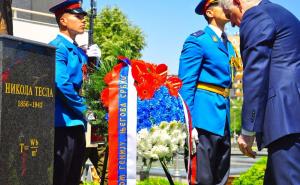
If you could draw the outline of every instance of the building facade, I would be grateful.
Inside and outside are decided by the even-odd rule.
[[[36,41],[44,43],[48,43],[55,38],[58,32],[59,32],[57,24],[54,15],[49,12],[49,7],[53,6],[57,2],[61,0],[13,0],[12,3],[14,32],[14,36]],[[87,31],[85,33],[76,37],[76,40],[79,45],[83,45],[87,44],[88,36]]]
[[[12,7],[28,10],[44,13],[49,13],[49,7],[53,4],[53,0],[13,0],[12,3]],[[42,16],[42,15],[33,14],[22,12],[18,13],[17,17],[23,19],[41,22],[55,24],[56,22],[54,18]]]

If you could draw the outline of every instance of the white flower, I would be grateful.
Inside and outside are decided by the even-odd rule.
[[[184,147],[186,136],[187,138],[186,130],[181,122],[175,121],[167,122],[163,121],[157,126],[153,126],[150,130],[144,129],[140,130],[137,135],[137,152],[139,156],[149,159],[157,160],[161,158],[169,158],[173,157],[176,152],[183,149]]]
[[[167,147],[163,145],[156,145],[158,146],[154,146],[151,151],[154,155],[156,155],[160,158],[162,158],[168,155],[169,152],[168,147]]]

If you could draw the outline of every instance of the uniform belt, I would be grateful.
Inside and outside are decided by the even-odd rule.
[[[198,89],[202,89],[208,91],[213,92],[217,94],[221,95],[226,98],[229,97],[229,89],[227,88],[222,87],[211,84],[206,83],[198,82],[197,87]]]

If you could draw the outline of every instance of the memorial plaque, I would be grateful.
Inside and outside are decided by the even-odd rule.
[[[55,48],[48,45],[18,38],[10,36],[0,36],[0,68],[2,76],[0,90],[0,181],[0,185],[52,185],[54,152],[54,106],[55,84],[54,80],[55,76]]]

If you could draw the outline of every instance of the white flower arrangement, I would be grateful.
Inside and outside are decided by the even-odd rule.
[[[187,137],[185,124],[184,124],[179,121],[173,121],[169,122],[163,121],[158,126],[156,125],[149,129],[145,128],[140,130],[137,134],[137,148],[138,156],[148,159],[152,161],[162,159],[170,160],[178,151],[182,151],[184,149],[185,141],[186,137]]]

